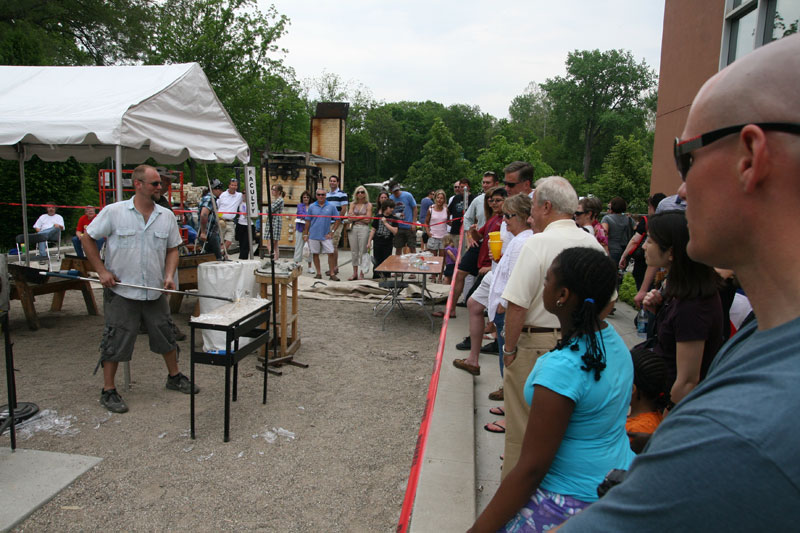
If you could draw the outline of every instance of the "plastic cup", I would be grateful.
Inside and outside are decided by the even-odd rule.
[[[501,234],[499,231],[489,232],[489,242],[501,242]]]
[[[502,241],[499,240],[495,241],[490,240],[488,244],[491,253],[495,261],[499,261],[501,257],[502,253]]]

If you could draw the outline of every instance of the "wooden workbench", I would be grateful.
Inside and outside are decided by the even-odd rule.
[[[78,290],[82,293],[89,315],[98,315],[97,307],[90,283],[82,280],[70,280],[40,277],[43,282],[39,282],[39,269],[9,263],[8,269],[12,284],[10,295],[10,299],[17,299],[21,301],[28,326],[32,330],[37,330],[40,326],[34,303],[36,296],[48,294],[53,294],[53,300],[51,306],[51,311],[61,311],[66,290]]]
[[[278,357],[284,357],[295,354],[301,344],[298,325],[298,303],[299,277],[302,272],[302,268],[298,267],[287,276],[275,276],[275,282],[278,296],[274,298],[269,298],[270,289],[272,282],[271,275],[256,271],[255,278],[260,285],[260,297],[271,299],[274,303],[277,316],[276,324],[279,328],[278,339],[272,339],[272,344],[279,340]],[[291,288],[291,308],[289,308],[288,297]]]

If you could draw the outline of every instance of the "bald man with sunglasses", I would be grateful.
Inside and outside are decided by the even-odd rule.
[[[674,143],[675,160],[683,182],[679,193],[686,198],[690,240],[687,250],[693,260],[735,271],[752,304],[756,318],[726,343],[717,355],[705,379],[669,413],[633,465],[625,480],[592,506],[565,523],[561,531],[790,531],[800,524],[800,462],[796,459],[800,430],[793,422],[800,407],[800,280],[796,266],[800,263],[800,229],[794,212],[800,199],[800,36],[793,35],[764,46],[732,63],[707,81],[696,96],[681,135]]]

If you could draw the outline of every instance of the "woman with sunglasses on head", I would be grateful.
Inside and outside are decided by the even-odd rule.
[[[359,273],[359,269],[361,265],[362,258],[367,249],[367,243],[370,231],[370,217],[372,212],[372,208],[366,188],[360,184],[354,191],[355,200],[349,204],[349,208],[346,221],[351,225],[348,235],[351,252],[351,259],[353,270],[353,275],[347,280],[364,279],[363,272]]]
[[[312,200],[311,194],[305,189],[301,194],[300,201],[297,206],[296,212],[295,237],[295,244],[294,261],[299,264],[302,264],[303,254],[303,250],[305,242],[302,237],[303,232],[305,225],[308,221],[306,216],[308,212],[308,207]],[[311,261],[311,257],[309,253],[308,260],[308,272],[312,274]]]
[[[647,239],[644,245],[647,264],[668,270],[663,290],[651,290],[644,298],[643,305],[646,310],[656,314],[655,328],[657,340],[654,351],[666,360],[668,371],[668,381],[671,385],[670,394],[672,402],[678,403],[704,378],[711,362],[723,343],[723,313],[719,290],[721,280],[713,268],[690,259],[686,249],[690,238],[685,213],[681,211],[672,211],[654,215],[649,219]]]
[[[633,381],[633,369],[630,354],[624,342],[611,325],[601,320],[601,314],[615,288],[617,266],[603,251],[583,247],[566,249],[558,255],[546,273],[542,295],[544,308],[558,317],[563,337],[553,350],[539,357],[525,384],[525,398],[531,407],[519,462],[503,480],[495,495],[470,531],[476,532],[513,531],[548,531],[598,499],[597,487],[611,469],[627,469],[633,458],[625,428]]]

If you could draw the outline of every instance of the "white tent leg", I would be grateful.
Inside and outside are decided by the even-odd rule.
[[[23,230],[25,246],[26,267],[30,267],[30,253],[28,225],[27,208],[27,203],[25,183],[24,161],[25,157],[25,150],[23,145],[19,144],[17,146],[19,157],[20,180],[21,194],[22,212]]]
[[[115,147],[115,156],[116,176],[115,180],[116,188],[116,201],[121,201],[123,198],[123,186],[122,179],[123,181],[122,164],[122,148],[120,144]]]
[[[117,145],[115,148],[115,169],[116,201],[121,201],[123,197],[122,149],[121,145]],[[131,378],[129,362],[126,361],[122,363],[123,373],[123,386],[126,391],[130,390]]]

